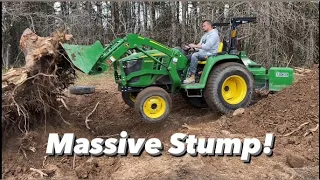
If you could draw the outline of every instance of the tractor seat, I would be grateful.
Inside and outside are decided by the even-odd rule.
[[[200,60],[199,59],[198,64],[206,64],[206,60]]]
[[[222,55],[227,53],[224,51],[223,50],[223,42],[220,42],[217,55]],[[204,60],[200,59],[202,60],[198,60],[198,64],[206,64],[206,62],[208,58],[207,56]]]

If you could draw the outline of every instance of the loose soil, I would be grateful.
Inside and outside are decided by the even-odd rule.
[[[236,116],[228,115],[221,116],[218,112],[214,112],[208,109],[199,109],[185,103],[181,96],[173,96],[173,107],[169,117],[166,121],[155,124],[149,124],[143,123],[135,112],[121,100],[121,94],[112,78],[102,75],[92,79],[85,77],[76,84],[83,85],[93,85],[97,88],[95,94],[83,95],[69,95],[66,103],[70,110],[60,107],[62,112],[61,116],[47,118],[56,118],[56,122],[47,120],[45,125],[38,125],[33,127],[33,131],[21,138],[19,134],[3,140],[2,155],[2,178],[7,179],[21,179],[40,178],[40,174],[29,169],[32,168],[38,169],[49,175],[44,178],[61,179],[79,179],[83,178],[100,179],[234,179],[317,179],[319,172],[319,139],[317,126],[319,122],[319,76],[318,67],[307,73],[300,73],[294,85],[280,92],[261,97],[241,114]],[[139,157],[127,156],[108,157],[104,156],[100,157],[74,156],[47,157],[45,153],[48,133],[75,133],[77,139],[81,137],[91,139],[99,136],[103,138],[116,137],[123,130],[127,131],[132,138],[150,138],[155,137],[160,139],[164,146],[163,154],[158,157],[152,157],[144,153]],[[174,157],[168,154],[167,150],[171,147],[170,136],[178,132],[195,135],[199,137],[210,137],[214,138],[223,137],[237,138],[254,137],[259,138],[263,142],[266,133],[274,133],[276,137],[272,156],[268,157],[264,154],[257,157],[252,157],[251,163],[244,163],[239,156],[209,157],[192,157],[188,155],[181,157]],[[85,119],[99,101],[97,108],[89,118],[90,131],[85,124]],[[61,121],[61,117],[72,125],[68,125]]]

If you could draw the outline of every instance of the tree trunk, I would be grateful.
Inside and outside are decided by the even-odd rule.
[[[114,28],[113,30],[115,34],[116,37],[119,31],[119,11],[118,2],[112,2],[111,11],[112,20],[112,24]]]
[[[308,25],[309,33],[308,48],[306,60],[304,65],[309,68],[313,66],[314,62],[314,56],[315,58],[314,54],[315,50],[314,43],[315,45],[314,40],[314,28],[312,22],[309,22],[309,27]]]
[[[97,28],[96,33],[98,38],[102,40],[103,38],[103,27],[102,12],[102,2],[96,2],[97,9],[97,13],[96,24]]]
[[[175,2],[172,2],[170,3],[171,7],[171,26],[172,30],[171,37],[171,46],[175,46],[177,42],[177,35],[176,31],[177,27],[176,18],[176,6]]]
[[[66,15],[69,15],[69,10],[67,2],[60,2],[61,4],[61,13],[63,17],[64,19]]]
[[[150,27],[149,29],[150,33],[149,34],[150,38],[153,38],[153,34],[155,22],[155,13],[154,2],[150,1],[149,4],[149,12],[150,20],[149,18],[150,23]]]
[[[198,22],[197,18],[192,18],[191,22],[194,32],[194,38],[193,42],[197,44],[198,44],[199,39],[198,36],[199,36],[198,33],[198,25],[197,20]],[[192,11],[193,17],[197,17],[198,16],[197,9],[197,2],[192,2]]]
[[[260,11],[264,12],[263,13],[263,21],[265,25],[265,30],[264,35],[265,33],[265,38],[262,40],[266,43],[261,43],[263,44],[261,48],[259,49],[264,49],[265,55],[265,57],[270,57],[272,60],[272,46],[271,42],[270,27],[270,2],[263,2],[263,6],[262,7],[260,7],[264,9]],[[274,63],[272,61],[271,64],[269,62],[268,66],[269,66]]]
[[[141,29],[140,34],[143,36],[145,36],[145,29],[146,31],[145,27],[145,23],[144,25],[145,20],[144,11],[145,7],[144,9],[144,2],[140,2],[139,5],[139,17],[141,17],[140,20],[140,24],[139,22]]]
[[[185,38],[187,30],[186,29],[186,14],[188,2],[184,2],[183,0],[182,5],[182,18],[181,27],[182,25],[181,30],[181,39],[182,43],[186,43],[185,40],[186,42]]]
[[[145,30],[144,35],[145,35],[149,34],[147,32],[148,18],[148,7],[146,3],[147,2],[143,2],[143,18],[144,16],[143,20],[144,32]]]
[[[139,2],[135,2],[134,5],[134,14],[135,20],[134,33],[137,34],[139,30],[139,19],[140,21],[139,14]]]

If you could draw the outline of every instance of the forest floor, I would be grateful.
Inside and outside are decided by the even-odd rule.
[[[27,151],[23,154],[19,149],[21,141],[17,140],[21,135],[12,136],[3,140],[2,155],[2,178],[7,179],[25,179],[40,178],[40,174],[29,169],[32,168],[38,169],[48,174],[45,178],[60,179],[77,179],[81,178],[100,179],[231,179],[318,179],[319,169],[319,130],[316,128],[319,122],[319,76],[318,67],[299,76],[294,85],[280,92],[264,97],[245,110],[244,114],[238,116],[226,115],[222,116],[218,113],[207,109],[199,109],[185,103],[180,96],[173,96],[173,108],[167,121],[156,124],[149,124],[143,123],[135,112],[122,101],[121,93],[117,90],[117,86],[112,77],[102,75],[89,77],[82,75],[76,84],[81,85],[93,85],[97,88],[95,93],[87,95],[69,95],[67,105],[71,110],[63,110],[62,117],[72,125],[69,125],[55,121],[61,117],[47,117],[47,125],[35,126],[29,136],[34,144],[35,152]],[[65,156],[47,157],[45,152],[49,133],[75,133],[77,138],[82,138],[92,139],[98,136],[119,138],[118,134],[123,130],[127,131],[131,138],[159,138],[164,145],[164,150],[162,156],[154,157],[144,153],[139,157],[133,157],[132,155],[111,157]],[[187,154],[182,157],[175,157],[165,152],[171,147],[170,140],[171,135],[178,132],[195,135],[199,137],[236,137],[240,138],[249,137],[264,137],[267,132],[275,133],[276,138],[272,156],[268,158],[265,154],[252,158],[251,163],[244,163],[239,156],[232,157],[226,156],[198,157],[192,157]],[[85,119],[94,108],[98,101],[98,107],[90,117],[92,121],[89,124],[95,134],[85,127]],[[306,131],[311,133],[305,135]]]

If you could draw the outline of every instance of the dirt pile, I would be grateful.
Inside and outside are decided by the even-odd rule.
[[[77,96],[69,94],[66,103],[70,110],[63,109],[62,117],[72,125],[58,124],[48,124],[35,130],[38,134],[30,145],[29,138],[24,138],[24,147],[35,147],[35,152],[25,150],[27,160],[22,152],[17,155],[16,151],[22,143],[8,139],[3,148],[3,177],[7,179],[20,177],[31,178],[39,178],[40,174],[30,170],[30,168],[38,169],[48,174],[48,177],[74,179],[85,178],[98,179],[218,179],[315,179],[318,174],[318,141],[318,115],[319,101],[318,68],[299,76],[299,80],[292,86],[282,91],[261,99],[245,110],[243,114],[236,116],[221,116],[207,108],[201,109],[193,107],[184,102],[181,96],[173,96],[174,105],[168,120],[157,124],[149,124],[143,123],[135,112],[122,101],[121,93],[117,91],[117,86],[112,77],[105,75],[93,77],[84,77],[85,81],[75,82],[81,85],[95,85],[97,90],[94,94]],[[59,157],[46,157],[45,151],[48,135],[52,132],[60,134],[74,132],[77,138],[83,137],[90,139],[97,137],[106,139],[112,137],[119,138],[119,132],[126,130],[131,137],[138,138],[150,138],[155,137],[160,139],[164,146],[163,154],[158,157],[152,157],[144,153],[139,157],[128,156],[124,157],[109,157],[103,156],[98,158],[65,156]],[[209,157],[191,157],[187,155],[177,158],[168,154],[167,150],[171,147],[170,136],[178,132],[195,135],[198,137],[225,138],[229,137],[234,138],[257,137],[264,143],[265,132],[273,132],[276,138],[272,157],[267,157],[263,154],[258,157],[253,157],[250,164],[243,163],[239,157],[219,157],[215,156]],[[88,122],[90,130],[86,127],[85,119],[92,120]]]
[[[288,136],[292,135],[296,136],[301,135],[301,136],[316,135],[317,126],[319,119],[318,117],[319,113],[319,74],[318,67],[302,77],[294,85],[274,94],[271,94],[266,98],[245,110],[244,114],[235,117],[225,116],[221,118],[228,122],[233,122],[230,128],[235,127],[234,133],[244,133],[248,135],[256,136],[262,135],[267,132],[271,132],[281,136]],[[297,131],[292,132],[295,128]]]
[[[223,116],[215,122],[209,123],[204,123],[184,128],[186,133],[207,137],[223,137],[238,138],[253,137],[258,138],[263,142],[266,133],[274,133],[275,136],[274,155],[269,159],[264,160],[267,167],[266,172],[272,164],[278,163],[270,171],[281,169],[292,178],[297,179],[313,178],[318,176],[319,150],[319,94],[319,69],[315,68],[309,72],[299,76],[299,80],[294,85],[274,94],[271,94],[250,107],[245,109],[244,113],[234,116],[232,114]],[[200,118],[204,119],[211,118],[211,115]],[[260,157],[253,162],[261,162]],[[286,177],[278,175],[282,178]]]

